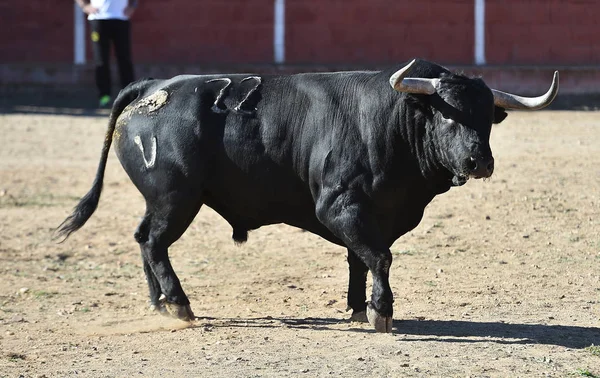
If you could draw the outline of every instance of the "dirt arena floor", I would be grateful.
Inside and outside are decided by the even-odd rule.
[[[599,112],[543,111],[529,113],[512,111],[506,121],[494,127],[491,143],[496,160],[496,172],[490,181],[473,181],[436,198],[426,210],[422,224],[394,244],[391,283],[395,296],[393,334],[377,334],[366,324],[348,322],[346,307],[347,264],[345,250],[306,232],[279,224],[252,232],[248,242],[240,247],[232,243],[230,226],[209,208],[204,208],[181,240],[170,249],[171,260],[199,318],[190,325],[148,311],[146,284],[138,247],[132,236],[145,207],[141,197],[129,181],[111,150],[100,207],[85,227],[61,245],[51,241],[52,232],[92,184],[107,124],[107,116],[20,114],[0,114],[0,377],[298,377],[600,377],[600,116]]]

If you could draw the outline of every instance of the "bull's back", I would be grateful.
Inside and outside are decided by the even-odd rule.
[[[301,145],[306,147],[313,144],[305,136],[296,134],[301,127],[302,112],[292,109],[293,102],[283,105],[282,93],[275,90],[281,83],[271,83],[269,79],[265,79],[256,99],[245,97],[255,84],[245,80],[247,85],[239,90],[235,88],[220,100],[226,111],[215,110],[215,103],[228,79],[238,83],[248,76],[232,75],[228,77],[183,76],[167,80],[148,81],[145,90],[120,115],[115,133],[115,150],[126,172],[147,201],[159,200],[164,194],[174,190],[185,190],[216,210],[233,225],[244,229],[254,229],[263,225],[281,222],[313,230],[322,235],[314,213],[314,204],[308,184],[308,167],[306,163],[310,156],[310,148],[296,149],[300,137],[305,139]],[[245,98],[248,111],[244,112],[234,110]]]

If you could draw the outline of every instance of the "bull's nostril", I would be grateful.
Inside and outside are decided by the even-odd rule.
[[[478,165],[476,159],[475,159],[471,157],[467,162],[467,167],[470,171],[474,171],[476,170]]]
[[[494,159],[492,158],[489,159],[485,158],[479,158],[469,157],[465,163],[465,167],[468,171],[471,176],[479,178],[484,177],[489,177],[493,173],[494,167]]]

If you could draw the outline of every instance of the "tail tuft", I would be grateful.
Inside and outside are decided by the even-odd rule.
[[[72,233],[80,229],[92,215],[98,206],[101,191],[102,183],[95,181],[94,184],[88,193],[84,196],[73,210],[73,211],[58,227],[55,231],[54,241],[55,240],[62,237],[61,243],[65,241]]]
[[[103,183],[103,179],[109,152],[117,119],[127,105],[134,101],[146,84],[146,81],[138,81],[129,85],[120,92],[113,106],[111,113],[100,160],[92,187],[84,197],[79,202],[72,212],[58,227],[55,231],[53,239],[63,238],[60,242],[64,242],[72,233],[80,229],[92,215],[98,206]]]

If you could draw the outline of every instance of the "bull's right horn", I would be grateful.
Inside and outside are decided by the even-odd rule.
[[[552,83],[550,88],[544,95],[537,97],[522,97],[514,94],[508,93],[493,89],[492,90],[495,105],[507,109],[536,110],[541,109],[549,105],[557,95],[559,87],[559,75],[558,71],[555,71]]]
[[[393,74],[390,78],[390,85],[396,90],[400,92],[419,94],[431,94],[435,93],[438,84],[440,80],[439,79],[417,78],[405,78],[405,77],[416,62],[416,60],[414,60]]]

